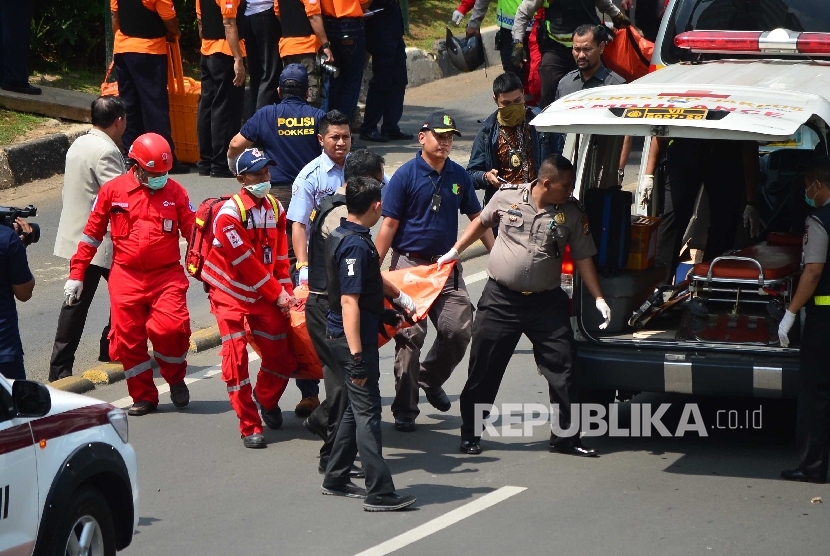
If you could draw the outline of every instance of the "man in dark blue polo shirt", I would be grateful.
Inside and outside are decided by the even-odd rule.
[[[381,217],[381,184],[372,178],[354,177],[347,182],[346,191],[347,218],[341,218],[341,225],[329,235],[325,244],[326,270],[330,309],[327,316],[327,345],[342,370],[348,394],[348,404],[339,425],[321,489],[323,494],[365,499],[363,508],[369,511],[388,511],[401,509],[415,502],[415,497],[396,495],[390,470],[382,456],[380,376],[378,344],[378,333],[384,313],[383,302],[384,294],[395,297],[401,292],[381,277],[379,255],[372,242],[370,229]],[[365,474],[366,490],[352,484],[349,477],[359,447]],[[401,314],[391,311],[398,321]]]
[[[308,96],[308,76],[306,68],[300,64],[290,64],[283,69],[280,78],[278,91],[282,101],[278,104],[274,104],[261,108],[244,124],[240,132],[231,140],[228,152],[229,162],[234,160],[246,149],[254,145],[265,151],[267,157],[276,163],[271,172],[271,192],[287,209],[291,199],[292,184],[302,168],[312,160],[320,155],[321,148],[317,138],[320,120],[325,116],[325,112],[308,104],[306,100]]]
[[[18,326],[18,319],[15,298],[23,303],[31,298],[35,283],[34,278],[28,266],[25,246],[18,233],[32,230],[21,218],[16,220],[17,230],[0,224],[0,373],[10,379],[25,379],[22,344]]]
[[[464,168],[449,159],[454,135],[460,136],[452,117],[444,112],[435,112],[424,121],[419,132],[419,141],[423,148],[414,158],[397,170],[384,190],[383,207],[384,218],[377,240],[377,248],[383,261],[390,247],[393,251],[390,269],[396,269],[431,264],[452,248],[458,236],[458,213],[464,214],[472,221],[482,211],[471,178]],[[420,351],[426,336],[426,323],[422,321],[396,335],[396,356],[395,360],[396,398],[392,405],[396,429],[405,432],[415,431],[414,422],[418,414],[419,388],[423,388],[430,403],[443,413],[449,410],[450,402],[442,387],[464,355],[471,337],[472,308],[458,264],[428,314],[437,330],[437,338],[423,362],[419,363]],[[489,251],[494,240],[491,230],[481,239]]]

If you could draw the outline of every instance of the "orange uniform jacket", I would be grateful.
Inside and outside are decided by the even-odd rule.
[[[179,264],[182,259],[179,242],[179,236],[190,238],[195,218],[194,211],[184,187],[173,179],[169,179],[163,188],[154,192],[137,181],[133,170],[102,185],[95,201],[76,253],[70,260],[70,279],[81,280],[105,234],[109,223],[113,247],[113,267],[120,265],[138,270],[149,271],[170,267]]]
[[[225,202],[214,220],[214,243],[202,269],[202,277],[205,282],[244,303],[254,303],[263,298],[270,302],[275,302],[284,288],[293,295],[293,289],[289,275],[288,242],[286,232],[286,215],[280,203],[274,199],[278,214],[274,212],[268,197],[262,202],[262,210],[257,206],[258,202],[243,188],[239,194],[246,211],[246,222],[243,222],[236,202],[233,198]],[[265,254],[270,249],[270,260]]]

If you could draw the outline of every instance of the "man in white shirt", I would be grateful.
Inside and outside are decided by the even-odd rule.
[[[120,98],[113,96],[102,96],[93,101],[91,108],[92,128],[88,133],[78,138],[69,148],[66,158],[62,209],[54,251],[56,256],[69,260],[76,252],[91,208],[102,185],[127,171],[119,147],[126,125],[126,106]],[[63,304],[60,312],[50,365],[49,380],[54,381],[71,375],[76,351],[80,341],[89,308],[101,277],[108,279],[113,253],[112,241],[107,233],[85,275],[82,295],[74,305]],[[109,361],[109,323],[101,334],[99,361]]]

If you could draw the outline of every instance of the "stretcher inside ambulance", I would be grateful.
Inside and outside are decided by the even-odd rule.
[[[577,167],[575,196],[583,201],[589,217],[599,209],[590,202],[598,196],[591,189],[612,189],[619,184],[618,167],[624,137],[633,135],[636,147],[629,158],[621,188],[631,193],[631,233],[626,268],[600,271],[601,286],[612,311],[612,324],[600,332],[590,296],[576,276],[572,276],[572,322],[579,349],[580,382],[587,388],[760,396],[795,396],[797,380],[797,333],[787,349],[778,344],[777,327],[800,275],[802,238],[809,209],[804,200],[803,166],[815,155],[828,153],[828,125],[830,121],[830,63],[812,60],[749,60],[718,60],[669,66],[626,85],[598,88],[575,93],[552,104],[531,122],[541,131],[567,134],[565,154]],[[756,237],[752,237],[746,206],[749,195],[756,210]],[[654,173],[653,193],[648,196],[646,174]],[[647,163],[658,148],[656,167]],[[603,231],[594,230],[594,241],[602,241]]]

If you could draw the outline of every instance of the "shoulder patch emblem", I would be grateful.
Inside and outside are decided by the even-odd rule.
[[[350,276],[356,276],[354,266],[357,261],[357,259],[345,259],[345,261],[347,265],[347,275]]]
[[[589,220],[587,214],[583,214],[581,224],[582,224],[582,228],[583,234],[587,236],[591,234],[590,226],[589,224]]]
[[[243,242],[237,231],[232,229],[226,232],[226,236],[230,243],[233,248],[237,248],[243,245]]]

